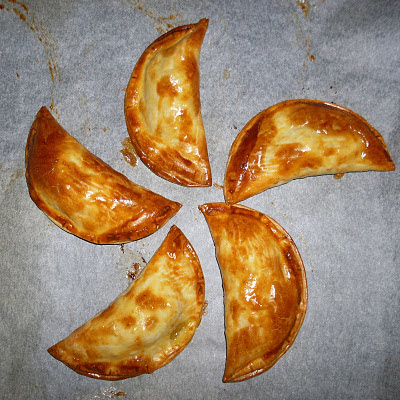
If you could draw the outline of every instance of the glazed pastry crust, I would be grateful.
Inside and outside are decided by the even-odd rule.
[[[227,346],[226,364],[223,382],[238,382],[251,378],[264,372],[270,368],[281,358],[294,342],[305,317],[308,299],[306,275],[301,257],[293,241],[286,231],[273,219],[259,212],[240,205],[229,205],[225,203],[209,203],[199,207],[207,221],[215,244],[217,257],[223,279],[225,316],[225,331]]]
[[[128,85],[125,97],[125,114],[128,132],[135,148],[142,161],[156,174],[172,182],[185,186],[211,186],[211,175],[206,140],[201,112],[199,84],[200,80],[199,69],[199,60],[201,47],[208,25],[208,19],[202,19],[196,24],[181,26],[174,29],[161,36],[147,48],[135,66]]]
[[[250,120],[236,138],[231,148],[225,175],[224,189],[225,199],[228,203],[236,203],[267,189],[287,182],[293,179],[325,174],[338,174],[354,171],[365,171],[369,170],[384,171],[394,170],[395,167],[383,138],[366,120],[352,111],[338,105],[316,100],[301,99],[285,101],[275,105],[261,112]]]
[[[179,228],[173,226],[162,244],[144,270],[128,288],[107,308],[76,330],[72,334],[49,349],[49,353],[79,374],[94,378],[108,380],[119,380],[153,372],[169,363],[185,348],[192,338],[202,318],[205,292],[204,279],[199,260],[191,244]]]
[[[146,236],[160,229],[182,206],[132,182],[91,153],[67,132],[54,118],[46,107],[42,107],[38,113],[29,133],[26,149],[26,178],[31,198],[42,211],[59,227],[83,239],[94,243],[103,244],[126,243]]]

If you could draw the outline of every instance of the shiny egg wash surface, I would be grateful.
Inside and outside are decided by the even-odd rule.
[[[339,174],[352,171],[378,170],[383,171],[395,169],[387,147],[380,134],[364,119],[350,110],[333,104],[312,100],[293,100],[277,104],[256,115],[241,131],[232,146],[225,176],[225,197],[228,202],[238,202],[268,188],[302,177],[326,174]]]
[[[307,303],[307,288],[304,267],[296,247],[286,232],[272,219],[254,210],[241,206],[231,206],[221,203],[212,203],[200,207],[208,223],[216,247],[217,257],[221,270],[223,280],[225,304],[225,317],[227,348],[227,358],[224,382],[240,381],[259,374],[270,368],[286,351],[294,340],[304,319]]]
[[[180,209],[181,205],[134,183],[90,152],[73,137],[56,121],[47,108],[42,107],[38,113],[30,131],[26,148],[26,177],[31,198],[46,215],[61,228],[85,240],[96,243],[123,243],[139,239],[152,233],[161,227]]]
[[[141,159],[153,172],[170,181],[185,186],[211,186],[211,175],[206,140],[201,112],[200,93],[200,76],[199,65],[201,48],[208,24],[208,20],[202,19],[198,23],[175,28],[158,38],[147,48],[138,61],[134,69],[127,88],[125,99],[125,114],[128,131],[137,152]]]
[[[49,349],[50,354],[78,373],[98,379],[117,380],[152,372],[167,364],[181,352],[191,340],[202,318],[204,303],[204,279],[199,260],[193,248],[185,236],[176,226],[172,226],[167,236],[142,273],[108,308],[98,314],[61,341]]]

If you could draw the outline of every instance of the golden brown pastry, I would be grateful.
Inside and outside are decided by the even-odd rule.
[[[225,200],[230,203],[236,203],[267,189],[287,182],[293,179],[322,174],[340,174],[345,172],[374,170],[383,171],[394,170],[395,167],[383,138],[367,121],[352,111],[340,106],[322,101],[301,99],[286,101],[275,105],[261,112],[250,120],[236,138],[232,146],[227,165],[224,188]]]
[[[89,377],[107,380],[118,380],[153,372],[169,363],[185,348],[192,338],[202,318],[205,288],[203,274],[197,255],[186,237],[177,227],[173,226],[158,250],[143,271],[129,287],[107,308],[48,350],[50,354],[78,373]]]
[[[201,47],[208,25],[208,19],[202,19],[196,24],[177,27],[160,37],[147,48],[135,66],[128,85],[125,97],[125,114],[128,131],[136,151],[144,163],[156,174],[172,182],[187,186],[211,186],[211,175],[205,134],[202,120],[199,87],[199,60]]]
[[[135,184],[91,153],[69,134],[54,118],[46,107],[42,107],[38,113],[30,131],[26,148],[26,177],[31,198],[36,204],[53,222],[66,231],[88,241],[101,244],[123,243],[139,239],[153,233],[165,224],[179,209],[181,205]]]
[[[293,343],[303,323],[307,306],[307,286],[305,270],[299,253],[293,241],[286,231],[275,221],[262,213],[240,205],[229,205],[225,203],[209,203],[199,207],[207,220],[216,248],[216,253],[223,279],[225,310],[225,331],[227,346],[227,354],[225,372],[223,378],[223,382],[239,382],[260,374],[271,368]]]

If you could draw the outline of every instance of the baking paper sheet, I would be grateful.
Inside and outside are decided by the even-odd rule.
[[[206,202],[223,201],[222,186],[226,161],[232,141],[252,115],[280,101],[296,98],[312,98],[334,102],[356,111],[381,132],[397,165],[399,161],[400,1],[333,0],[220,1],[80,0],[68,1],[0,0],[1,61],[0,112],[1,125],[0,196],[0,275],[1,320],[0,325],[0,398],[9,399],[209,399],[392,399],[400,397],[399,302],[399,172],[350,173],[338,180],[329,175],[302,179],[269,190],[242,203],[275,218],[293,238],[303,256],[309,285],[309,308],[302,328],[292,348],[270,371],[242,383],[222,384],[225,359],[222,282],[209,229],[197,206]],[[206,280],[207,312],[191,343],[176,359],[153,374],[116,382],[98,381],[77,374],[49,355],[46,350],[109,304],[128,285],[127,270],[136,262],[148,261],[174,223],[188,236],[200,259]],[[40,106],[47,105],[60,123],[88,149],[135,182],[183,204],[182,209],[167,225],[150,237],[122,246],[102,246],[90,244],[59,229],[38,209],[29,196],[25,179],[24,151],[29,129]],[[201,101],[214,185],[209,188],[184,188],[159,178],[139,162],[135,168],[128,164],[121,153],[127,133],[123,110],[124,92],[136,61],[150,43],[172,27],[195,22],[204,17],[211,19],[201,53]]]

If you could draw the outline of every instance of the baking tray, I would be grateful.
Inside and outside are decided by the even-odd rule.
[[[242,202],[276,219],[291,234],[304,260],[309,288],[309,305],[304,324],[292,348],[272,369],[250,380],[232,384],[222,383],[225,360],[222,281],[209,228],[197,207],[205,202],[223,201],[222,183],[231,142],[251,117],[267,107],[287,99],[310,98],[337,103],[359,113],[381,133],[397,165],[400,155],[399,129],[400,35],[400,1],[297,0],[275,1],[138,1],[128,0],[66,1],[0,0],[1,101],[0,222],[1,268],[0,272],[1,324],[0,398],[8,399],[103,399],[119,397],[129,399],[223,399],[227,398],[278,399],[394,399],[400,396],[399,305],[399,172],[348,173],[341,179],[325,176],[300,179],[268,190]],[[152,374],[116,382],[94,380],[75,373],[48,354],[46,350],[109,304],[131,282],[126,272],[136,263],[146,263],[159,246],[172,224],[179,226],[191,242],[200,259],[206,282],[207,311],[192,341],[174,361]],[[88,149],[135,182],[183,204],[178,214],[156,233],[144,239],[124,245],[93,245],[61,230],[40,211],[29,197],[25,177],[24,152],[29,129],[40,107],[46,105],[61,124]],[[208,188],[185,188],[158,178],[140,162],[133,168],[121,154],[127,134],[123,108],[124,94],[132,69],[145,48],[161,34],[176,26],[197,22],[202,18],[210,19],[201,54],[201,102],[214,185]]]

